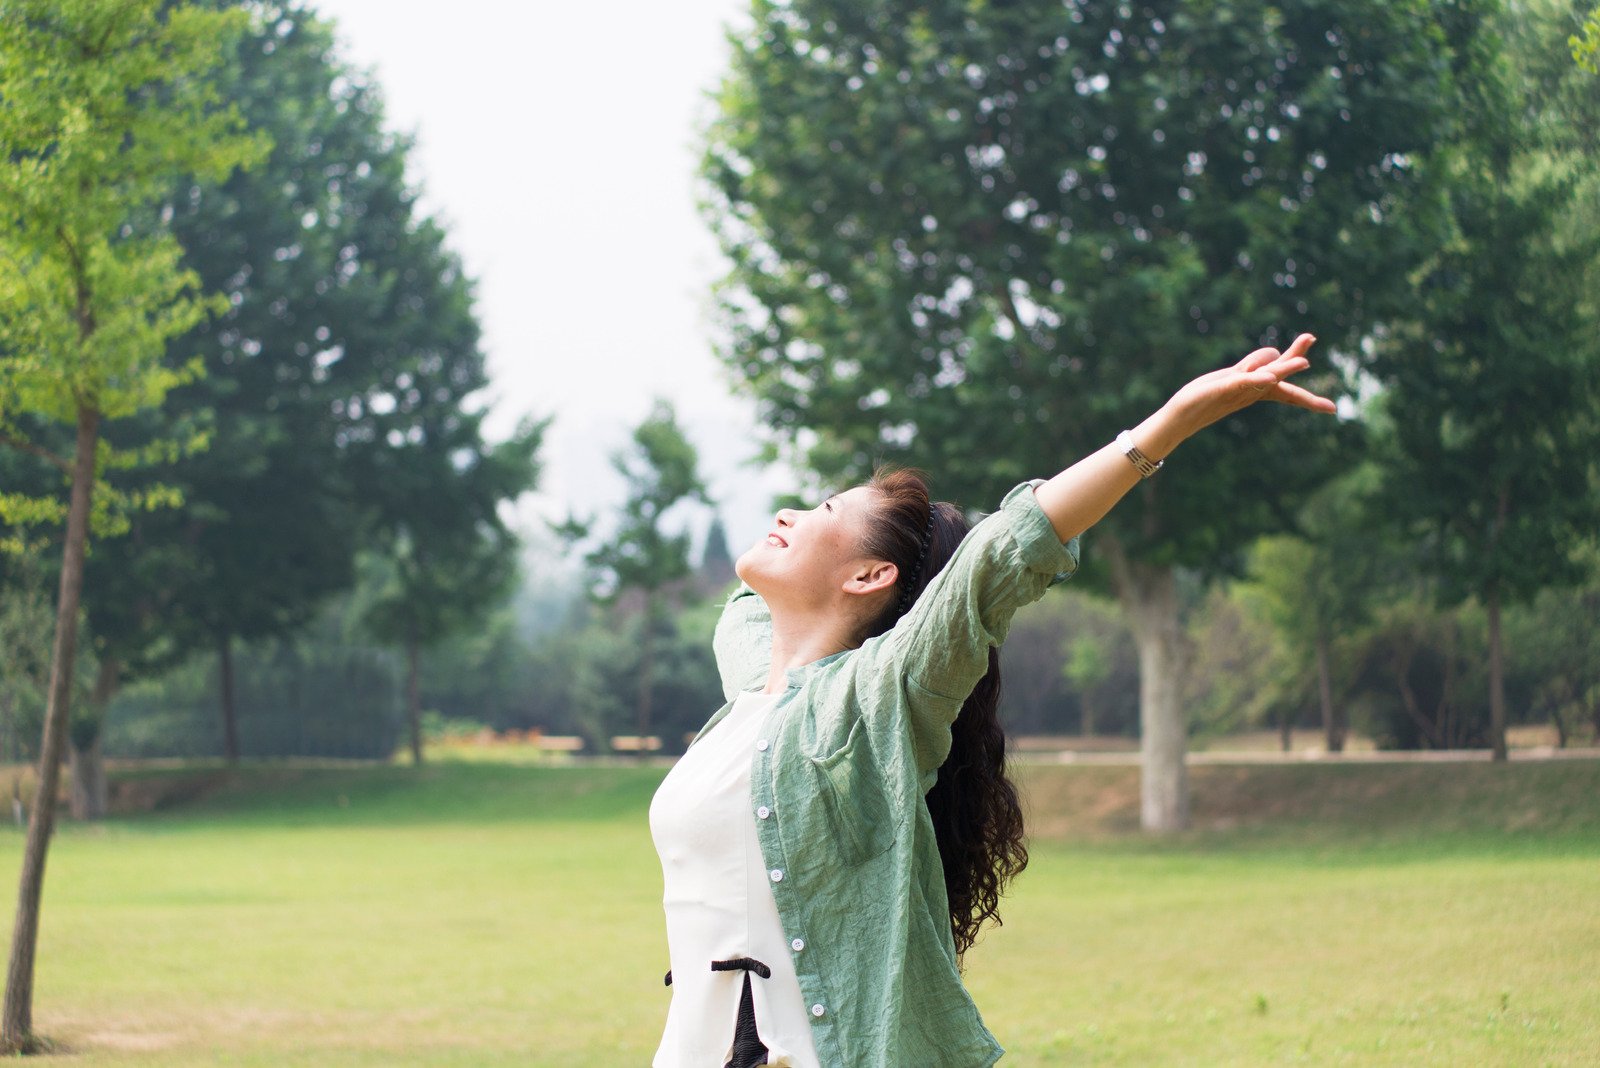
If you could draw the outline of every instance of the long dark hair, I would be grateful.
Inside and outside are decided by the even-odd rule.
[[[964,703],[952,729],[952,747],[926,800],[942,861],[953,937],[958,957],[972,945],[985,921],[1001,922],[998,911],[1000,897],[1008,881],[1024,869],[1028,860],[1019,795],[1005,771],[1005,736],[997,715],[1001,685],[998,649],[988,650],[988,669]],[[879,469],[867,485],[878,493],[862,549],[865,555],[895,563],[900,575],[892,600],[884,612],[870,623],[862,639],[885,633],[906,612],[953,555],[969,527],[961,511],[947,502],[931,502],[925,479],[918,472],[904,469]]]

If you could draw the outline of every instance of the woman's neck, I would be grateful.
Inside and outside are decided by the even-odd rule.
[[[836,613],[816,615],[790,612],[782,613],[774,609],[772,615],[773,632],[770,670],[764,693],[778,693],[787,687],[786,675],[789,671],[854,647],[850,625],[840,621]]]

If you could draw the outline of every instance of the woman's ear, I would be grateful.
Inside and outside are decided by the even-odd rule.
[[[899,579],[897,566],[890,562],[869,560],[863,562],[852,572],[843,585],[844,592],[859,595],[867,595],[892,588]]]

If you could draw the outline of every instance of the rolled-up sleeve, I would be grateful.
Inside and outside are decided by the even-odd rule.
[[[967,696],[988,669],[988,650],[1003,643],[1015,612],[1076,572],[1079,560],[1079,539],[1061,543],[1033,493],[1040,480],[1020,484],[1006,495],[1000,509],[975,525],[911,610],[887,633],[862,647],[861,668],[900,688],[919,764],[924,772],[941,764],[949,749],[949,729]]]

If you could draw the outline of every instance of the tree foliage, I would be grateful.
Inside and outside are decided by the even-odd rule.
[[[698,471],[698,453],[679,425],[672,404],[658,399],[648,414],[632,431],[630,445],[612,456],[612,466],[626,483],[626,497],[612,533],[585,557],[600,583],[597,588],[604,598],[612,599],[631,591],[656,591],[691,574],[690,533],[685,529],[674,529],[667,517],[682,505],[706,502],[706,490]]]
[[[1568,40],[1574,60],[1585,70],[1592,74],[1600,74],[1600,7],[1596,7],[1586,18],[1579,33],[1571,36]]]
[[[227,311],[174,343],[170,353],[198,352],[209,374],[174,392],[165,410],[129,432],[150,438],[175,422],[205,427],[212,447],[166,466],[159,477],[183,489],[184,510],[139,518],[130,537],[109,545],[95,563],[107,593],[90,605],[96,630],[121,659],[128,678],[158,672],[199,650],[216,653],[226,678],[233,643],[283,638],[310,624],[329,597],[355,583],[357,553],[383,546],[406,599],[379,609],[378,629],[411,609],[410,629],[425,635],[506,579],[515,543],[485,499],[531,481],[538,427],[524,427],[512,442],[493,448],[483,441],[481,396],[486,378],[470,284],[439,223],[422,215],[406,176],[408,141],[386,130],[381,93],[337,55],[331,26],[297,5],[213,1],[218,8],[247,10],[252,18],[219,78],[220,93],[275,144],[262,166],[219,182],[188,174],[171,187],[172,225],[202,283],[227,295]],[[227,737],[237,736],[227,687],[221,695]]]
[[[175,175],[187,170],[219,179],[264,153],[265,138],[241,135],[239,114],[221,104],[211,78],[216,43],[237,35],[245,18],[145,0],[134,2],[8,0],[0,9],[0,202],[7,206],[7,224],[0,232],[0,439],[65,472],[70,466],[57,452],[63,441],[48,423],[75,424],[85,408],[113,421],[159,405],[173,387],[196,376],[199,366],[187,359],[170,365],[161,359],[166,343],[221,306],[181,262],[182,248],[158,211]],[[13,529],[6,542],[16,549],[19,527],[64,521],[68,505],[58,483],[42,494],[0,491],[0,525]],[[116,495],[101,489],[97,527],[118,530],[125,511],[174,503],[174,495],[158,486],[136,495]],[[198,443],[190,439],[154,444],[143,453],[117,454],[97,444],[96,470],[128,465]]]
[[[1184,4],[1169,12],[1109,5],[849,5],[803,0],[757,4],[754,29],[740,38],[707,162],[715,224],[731,257],[729,364],[821,475],[859,477],[878,457],[936,459],[942,486],[973,503],[991,500],[1023,470],[1054,467],[1098,446],[1189,378],[1308,323],[1327,347],[1350,352],[1396,299],[1438,230],[1427,153],[1450,135],[1447,33],[1425,3]],[[1110,520],[1136,550],[1211,568],[1255,533],[1283,526],[1281,503],[1327,476],[1333,427],[1259,414],[1186,446],[1183,477],[1150,484]]]
[[[636,675],[636,730],[641,736],[651,729],[658,650],[671,641],[675,633],[667,599],[676,588],[685,600],[694,597],[685,580],[691,576],[690,535],[687,529],[674,529],[672,517],[684,505],[710,502],[698,469],[698,453],[679,425],[672,405],[660,399],[632,433],[630,446],[613,455],[613,466],[626,482],[627,495],[612,533],[586,554],[586,563],[595,575],[598,599],[621,608],[636,607],[639,618],[637,639],[641,650]],[[575,539],[588,536],[587,524],[570,522],[565,533]]]

